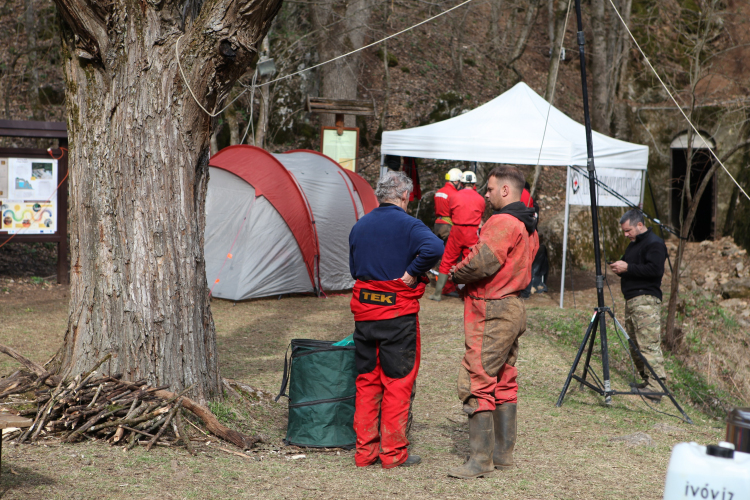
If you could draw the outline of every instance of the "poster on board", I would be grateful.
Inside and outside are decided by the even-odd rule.
[[[358,155],[359,133],[359,128],[343,128],[343,135],[338,135],[338,130],[334,127],[323,127],[321,135],[321,152],[340,164],[344,168],[352,171],[356,171],[356,159]]]
[[[57,203],[55,189],[57,185],[58,167],[56,159],[7,158],[0,160],[0,231],[5,231],[11,234],[17,233],[34,234],[52,234],[56,232],[57,226]]]
[[[642,201],[642,191],[644,180],[644,170],[596,168],[596,176],[599,181],[629,201],[631,205],[639,206]],[[567,203],[571,205],[590,206],[589,180],[585,174],[579,172],[571,168],[568,183]],[[599,188],[597,194],[598,206],[624,207],[628,205],[618,198],[609,194],[606,190]]]

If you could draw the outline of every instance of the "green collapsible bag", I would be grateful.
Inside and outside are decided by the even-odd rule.
[[[293,339],[286,354],[281,389],[276,401],[283,395],[289,398],[289,414],[285,443],[305,447],[325,447],[354,448],[356,441],[356,435],[353,428],[356,390],[356,375],[354,345],[334,345],[333,341]],[[288,385],[288,396],[285,392]]]

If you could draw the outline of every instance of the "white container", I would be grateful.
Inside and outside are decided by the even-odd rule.
[[[702,446],[694,442],[680,443],[674,446],[668,468],[663,500],[750,500],[750,454],[734,451],[731,443],[721,443],[718,447],[714,445]],[[733,455],[730,459],[720,456],[713,456],[708,453],[724,455]]]

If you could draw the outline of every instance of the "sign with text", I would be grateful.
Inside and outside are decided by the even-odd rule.
[[[344,128],[342,135],[339,135],[336,127],[323,127],[321,133],[321,152],[340,164],[344,168],[356,172],[356,159],[358,155],[359,135],[359,128]]]
[[[611,190],[626,198],[632,205],[640,206],[642,199],[642,192],[644,177],[644,170],[639,170],[596,168],[597,179]],[[568,183],[567,201],[569,205],[590,206],[590,197],[588,173],[584,168],[581,173],[571,167]],[[628,207],[628,205],[599,186],[597,194],[598,206]]]
[[[57,229],[57,198],[55,190],[57,185],[58,171],[57,159],[0,158],[0,231],[5,231],[11,234],[17,233],[36,234],[54,234]]]

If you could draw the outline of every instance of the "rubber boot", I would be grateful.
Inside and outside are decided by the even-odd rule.
[[[493,457],[494,465],[495,469],[509,469],[514,466],[513,453],[516,439],[517,423],[517,403],[505,403],[495,408],[493,415],[495,437],[495,441]]]
[[[494,471],[493,456],[493,450],[495,443],[493,417],[492,412],[488,411],[476,412],[469,417],[469,432],[470,456],[466,463],[461,466],[452,469],[448,472],[448,476],[465,479],[486,476]]]
[[[442,301],[442,291],[448,279],[448,275],[446,274],[440,273],[437,281],[434,294],[428,297],[430,299],[436,301]]]

